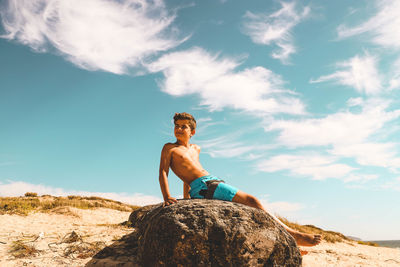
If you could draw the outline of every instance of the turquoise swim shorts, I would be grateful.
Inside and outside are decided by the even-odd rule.
[[[232,186],[226,184],[220,179],[214,176],[210,175],[206,175],[199,178],[193,181],[190,185],[191,188],[189,192],[191,198],[204,199],[207,194],[207,190],[210,190],[210,184],[212,184],[212,181],[220,181],[216,187],[214,192],[210,198],[215,199],[230,201],[232,201],[232,199],[237,193],[238,189]]]

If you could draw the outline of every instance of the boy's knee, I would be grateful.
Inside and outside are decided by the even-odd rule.
[[[258,204],[258,202],[259,202],[257,198],[249,194],[246,196],[246,198],[247,202],[251,204]]]

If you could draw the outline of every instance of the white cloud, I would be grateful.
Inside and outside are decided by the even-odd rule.
[[[392,48],[396,49],[400,48],[400,31],[398,30],[400,27],[400,2],[395,0],[379,0],[375,1],[377,11],[375,15],[359,25],[353,27],[349,27],[342,24],[337,29],[339,39],[347,38],[353,36],[366,33],[369,33],[371,37],[371,41],[376,44],[388,48]],[[400,74],[399,70],[400,66],[400,59],[393,65],[392,72],[388,74],[387,86],[389,90],[400,88]]]
[[[294,203],[279,201],[281,202],[266,202],[262,201],[263,206],[267,209],[267,211],[278,214],[283,214],[285,213],[298,211],[304,209],[304,205],[303,205],[299,203]]]
[[[247,145],[240,143],[230,143],[222,142],[214,146],[206,147],[205,152],[206,153],[213,157],[225,158],[238,157],[251,160],[261,157],[261,155],[257,155],[251,152],[259,152],[268,150],[273,147],[270,145]]]
[[[261,153],[270,150],[276,146],[272,145],[267,145],[245,144],[237,140],[240,134],[239,132],[228,135],[225,135],[220,137],[208,139],[198,140],[198,144],[200,144],[203,153],[209,154],[211,157],[226,158],[239,157],[242,159],[253,159],[261,157],[253,153]]]
[[[364,101],[362,98],[358,97],[356,98],[351,98],[347,101],[347,105],[350,107],[359,106],[363,106],[361,105],[365,102]]]
[[[360,165],[371,166],[380,166],[380,167],[400,169],[400,157],[397,156],[396,144],[392,143],[370,143],[366,142],[364,143],[352,144],[340,145],[336,145],[330,152],[331,154],[344,157],[354,157]]]
[[[389,89],[395,89],[400,88],[400,77],[394,77],[396,78],[391,79],[389,83]]]
[[[381,78],[378,72],[376,65],[377,61],[375,57],[368,55],[363,56],[365,57],[356,56],[352,58],[347,61],[338,63],[337,67],[341,69],[329,75],[322,76],[314,80],[310,80],[311,83],[318,83],[322,82],[333,81],[343,85],[350,86],[356,89],[360,93],[364,93],[368,95],[373,95],[377,94],[381,92],[383,87],[382,86]]]
[[[219,59],[218,55],[213,56],[200,48],[194,48],[189,50],[167,54],[147,66],[150,71],[155,72],[163,72],[165,79],[161,84],[162,90],[167,93],[176,96],[195,94],[199,95],[201,99],[201,105],[208,107],[210,111],[220,110],[224,108],[231,108],[265,115],[275,113],[304,114],[304,104],[297,98],[292,96],[296,94],[292,91],[283,89],[283,82],[280,76],[265,68],[260,66],[246,69],[241,71],[234,71],[241,64],[236,60],[227,58]]]
[[[389,106],[389,102],[377,100],[369,100],[362,104],[362,111],[358,113],[353,113],[348,111],[332,114],[320,119],[315,119],[270,121],[268,126],[264,129],[268,131],[275,130],[279,130],[278,143],[290,147],[323,146],[332,147],[328,152],[335,156],[355,158],[358,164],[368,166],[374,166],[387,167],[394,171],[400,167],[400,158],[397,154],[397,144],[388,142],[372,142],[371,138],[376,138],[380,133],[384,133],[384,127],[386,123],[396,120],[400,117],[400,110],[386,111]],[[273,168],[268,165],[268,169]]]
[[[198,123],[206,123],[212,121],[212,118],[208,117],[203,117],[205,118],[199,118],[195,121]]]
[[[247,154],[252,151],[254,151],[254,147],[252,146],[245,145],[238,143],[230,143],[226,145],[228,146],[224,146],[220,144],[219,143],[219,147],[210,147],[204,152],[208,154],[212,157],[226,158],[237,157]]]
[[[400,117],[400,110],[386,111],[389,105],[389,101],[369,100],[364,105],[362,111],[358,113],[354,113],[347,111],[340,112],[329,115],[323,118],[296,120],[279,120],[267,121],[268,125],[265,128],[266,131],[279,130],[280,132],[278,138],[279,143],[283,144],[290,147],[313,146],[318,146],[339,145],[363,143],[371,136],[381,130],[386,123],[394,120]]]
[[[286,170],[290,171],[293,175],[299,175],[305,177],[309,177],[315,180],[323,180],[328,178],[332,178],[343,179],[351,172],[356,169],[344,164],[335,163],[335,158],[326,156],[316,155],[292,155],[284,154],[269,158],[269,159],[258,162],[257,167],[259,170],[267,172],[274,172],[279,171]]]
[[[400,27],[400,2],[396,0],[380,0],[376,2],[378,12],[372,17],[365,22],[357,26],[353,27],[348,27],[344,25],[340,25],[337,30],[339,38],[345,38],[369,32],[372,36],[372,42],[385,47],[389,47],[400,48],[400,31],[398,30]]]
[[[251,133],[249,132],[259,131],[259,127],[257,125],[256,127],[247,125],[247,127],[243,130],[225,132],[224,136],[221,136],[217,126],[223,124],[223,130],[230,126],[228,122],[224,120],[220,121],[214,121],[210,118],[201,118],[197,120],[197,126],[195,138],[196,138],[195,142],[201,146],[201,152],[209,155],[214,158],[238,158],[242,160],[254,160],[262,157],[265,152],[276,147],[277,146],[269,144],[261,145],[253,142],[243,142],[247,139],[242,136]],[[198,140],[196,136],[199,133],[201,137]]]
[[[39,195],[50,194],[48,195],[59,196],[77,195],[84,196],[97,196],[115,200],[134,205],[138,205],[140,206],[159,203],[162,202],[162,199],[156,196],[146,195],[139,193],[130,194],[126,193],[100,192],[74,191],[76,190],[67,191],[61,188],[57,188],[49,186],[39,184],[32,184],[21,181],[9,181],[4,184],[0,182],[0,196],[5,197],[19,196],[23,196],[27,192],[34,192]]]
[[[244,24],[244,32],[251,37],[252,41],[258,44],[268,45],[275,44],[279,49],[272,53],[271,57],[281,60],[282,63],[289,63],[289,56],[297,51],[296,50],[291,32],[294,27],[307,17],[310,13],[310,7],[305,7],[300,11],[296,6],[296,2],[287,3],[285,2],[281,2],[282,8],[274,13],[268,15],[262,14],[254,14],[250,12],[246,12],[245,17],[246,20]]]
[[[212,118],[208,117],[204,118],[200,118],[196,119],[197,123],[196,129],[196,133],[195,138],[199,135],[202,136],[206,133],[209,133],[213,131],[213,127],[217,125],[225,124],[225,121],[221,120],[222,121],[213,121]]]
[[[400,177],[399,177],[395,179],[392,179],[392,180],[385,183],[381,185],[380,184],[380,188],[388,190],[399,191],[400,193]]]
[[[128,67],[140,67],[142,60],[160,51],[166,51],[182,42],[173,37],[175,33],[173,28],[169,33],[166,31],[176,17],[168,14],[162,0],[122,0],[118,1],[96,0],[87,0],[83,1],[75,0],[9,0],[0,10],[3,25],[6,32],[2,37],[27,45],[40,52],[50,51],[52,46],[68,60],[82,68],[90,70],[101,70],[119,74],[128,72]]]
[[[299,203],[287,202],[280,201],[274,202],[270,202],[268,198],[268,195],[265,195],[258,198],[263,206],[269,213],[274,214],[279,214],[279,216],[285,216],[288,214],[299,211],[305,208],[304,204]]]
[[[398,58],[393,64],[391,68],[391,78],[389,82],[389,89],[391,90],[396,89],[400,89],[400,58]]]
[[[379,177],[378,175],[364,174],[351,174],[346,177],[345,176],[344,182],[348,183],[349,182],[359,182],[364,183],[369,181],[372,180],[378,179]],[[350,187],[354,187],[355,189],[358,185],[359,186],[361,185],[359,184],[355,185],[351,185]]]

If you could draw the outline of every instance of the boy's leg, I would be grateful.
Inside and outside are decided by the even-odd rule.
[[[294,237],[298,245],[303,246],[314,246],[321,242],[321,236],[319,235],[306,234],[292,229],[279,220],[277,217],[265,210],[260,201],[255,197],[240,190],[238,190],[236,194],[232,199],[232,202],[235,202],[243,204],[252,207],[260,209],[268,213],[269,214],[282,226]]]

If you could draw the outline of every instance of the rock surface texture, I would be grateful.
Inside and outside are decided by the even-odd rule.
[[[131,263],[125,262],[129,266],[169,266],[301,266],[301,256],[294,239],[270,216],[263,211],[239,204],[225,201],[198,199],[196,200],[181,200],[177,203],[166,207],[159,205],[146,206],[133,212],[129,219],[136,231],[129,236],[122,238],[116,246],[110,246],[95,256],[91,262],[95,265],[96,259],[121,256],[128,259],[126,254],[135,253],[130,258]],[[123,266],[121,260],[114,261],[116,265]],[[130,250],[122,253],[123,248]],[[100,266],[102,261],[97,261]]]

